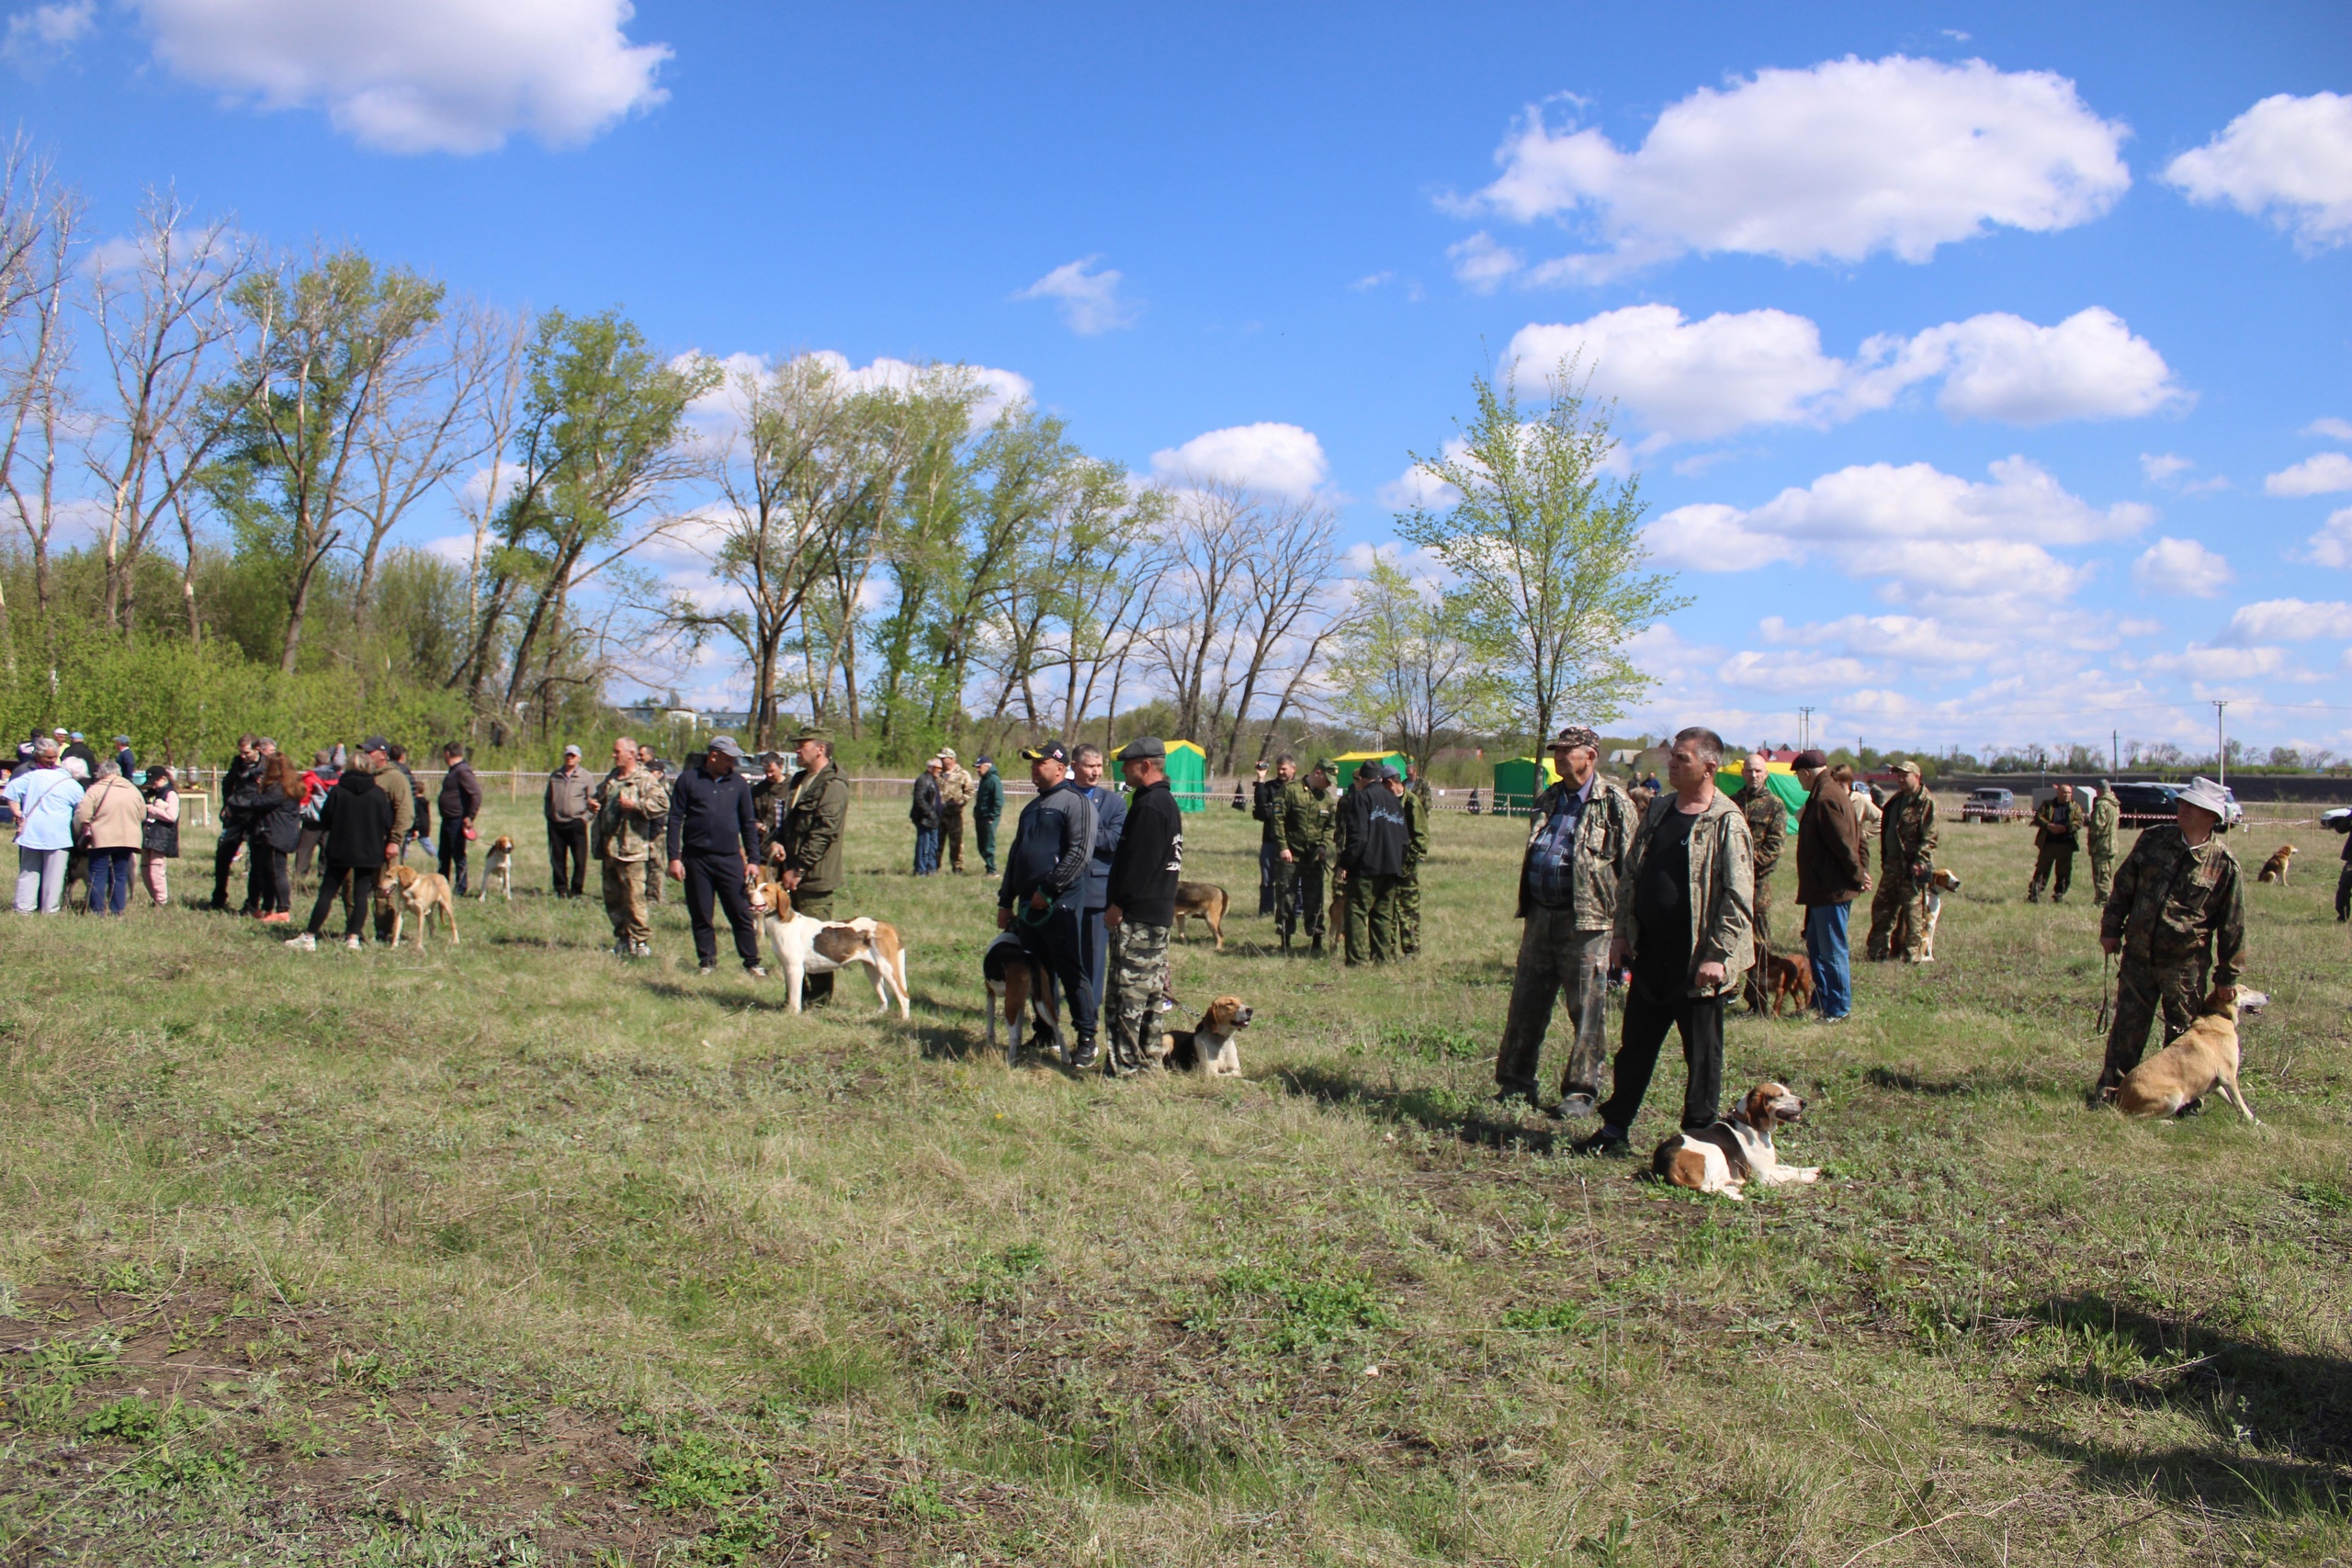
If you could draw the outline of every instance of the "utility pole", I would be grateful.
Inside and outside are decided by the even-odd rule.
[[[1800,731],[1800,750],[1809,749],[1811,745],[1810,726],[1810,717],[1815,710],[1812,706],[1800,706],[1797,710],[1801,717]]]
[[[2113,772],[2120,772],[2120,729],[2111,730],[2111,766]]]
[[[2224,713],[2228,704],[2226,700],[2214,700],[2212,704],[2216,709],[2217,740],[2217,783],[2226,785],[2226,749],[2224,721]]]

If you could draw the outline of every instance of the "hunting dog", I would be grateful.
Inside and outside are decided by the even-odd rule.
[[[1228,896],[1223,887],[1204,883],[1179,881],[1175,894],[1175,915],[1170,939],[1182,937],[1187,917],[1197,917],[1206,923],[1216,939],[1216,950],[1223,951],[1222,925],[1228,905]]]
[[[1773,1140],[1774,1127],[1797,1124],[1804,1109],[1803,1100],[1779,1082],[1764,1082],[1750,1091],[1738,1110],[1705,1130],[1679,1132],[1660,1145],[1654,1155],[1653,1174],[1671,1184],[1703,1193],[1718,1193],[1743,1201],[1745,1184],[1753,1181],[1762,1185],[1809,1184],[1818,1179],[1819,1168],[1785,1166],[1779,1162]]]
[[[1949,868],[1938,868],[1932,873],[1925,897],[1926,913],[1926,929],[1921,935],[1921,949],[1917,963],[1934,963],[1934,942],[1945,895],[1957,892],[1962,885],[1960,876]]]
[[[499,885],[503,897],[510,903],[512,899],[511,867],[514,846],[512,837],[501,835],[489,845],[483,868],[481,886],[477,897],[486,901],[490,886],[493,880]]]
[[[1803,953],[1785,954],[1773,953],[1767,956],[1766,987],[1771,998],[1771,1017],[1780,1018],[1784,1001],[1793,1001],[1801,1017],[1814,1003],[1814,976],[1808,957]]]
[[[1226,994],[1214,999],[1193,1031],[1166,1031],[1162,1036],[1163,1053],[1160,1065],[1170,1069],[1204,1071],[1211,1077],[1242,1077],[1237,1044],[1237,1033],[1250,1026],[1253,1010],[1237,997]]]
[[[2261,993],[2220,986],[2204,999],[2198,1017],[2177,1039],[2132,1071],[2114,1092],[2113,1102],[2128,1117],[2176,1116],[2207,1094],[2218,1091],[2251,1122],[2256,1120],[2244,1098],[2238,1080],[2241,1057],[2237,1021],[2241,1014],[2258,1011],[2268,1000]]]
[[[904,949],[895,927],[863,916],[847,921],[829,921],[794,911],[780,884],[754,875],[748,878],[752,906],[784,971],[790,1011],[801,1013],[806,976],[831,972],[857,963],[865,965],[875,984],[881,1011],[887,1012],[895,997],[903,1020],[911,1016]]]
[[[2283,886],[2289,885],[2290,863],[2295,852],[2293,844],[2281,846],[2267,858],[2257,875],[2258,883],[2275,883]]]
[[[1001,932],[983,953],[982,968],[987,998],[988,1041],[990,1050],[996,1049],[1000,1011],[1007,1031],[1006,1065],[1019,1066],[1033,998],[1046,994],[1043,976],[1013,931]]]
[[[430,917],[437,911],[442,917],[452,946],[460,943],[454,916],[454,899],[448,880],[436,873],[421,873],[404,865],[387,868],[376,888],[378,903],[390,908],[391,916],[390,945],[397,950],[406,921],[414,919],[418,948],[424,949]]]

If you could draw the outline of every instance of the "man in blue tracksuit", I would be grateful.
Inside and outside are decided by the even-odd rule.
[[[1107,936],[1102,918],[1109,901],[1110,870],[1126,822],[1127,806],[1121,792],[1100,783],[1105,768],[1103,753],[1092,744],[1080,744],[1072,752],[1072,778],[1084,791],[1096,814],[1094,846],[1087,876],[1083,920],[1084,949],[1090,987],[1098,1016],[1103,1000]]]
[[[1068,999],[1076,1048],[1063,1047],[1065,1065],[1082,1070],[1097,1057],[1097,998],[1088,981],[1083,927],[1084,905],[1096,832],[1094,806],[1069,773],[1069,753],[1057,740],[1023,750],[1037,795],[1021,812],[1000,887],[998,927],[1017,932],[1023,950],[1048,976],[1041,1004],[1034,1007],[1041,1050],[1050,1038],[1058,1042],[1057,991]]]
[[[717,940],[713,916],[714,900],[726,913],[738,955],[746,972],[753,977],[764,977],[745,877],[758,857],[757,828],[749,783],[738,769],[743,754],[731,736],[715,737],[703,759],[681,772],[672,788],[666,839],[669,876],[684,884],[700,973],[707,975],[717,967]]]

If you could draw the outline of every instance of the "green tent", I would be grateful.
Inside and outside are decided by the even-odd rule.
[[[1205,752],[1198,744],[1185,740],[1172,740],[1166,743],[1165,768],[1170,786],[1182,812],[1194,813],[1204,809],[1207,793]]]
[[[1493,771],[1493,797],[1490,809],[1498,815],[1530,809],[1537,796],[1559,777],[1548,759],[1526,758],[1505,759],[1495,763]]]
[[[1766,786],[1782,804],[1786,816],[1786,829],[1794,833],[1798,818],[1807,799],[1806,792],[1787,763],[1771,763],[1766,778]],[[1745,772],[1736,766],[1719,769],[1716,778],[1718,789],[1735,795],[1746,785]]]
[[[1365,761],[1380,762],[1396,771],[1400,778],[1404,777],[1408,761],[1403,753],[1395,751],[1354,751],[1334,755],[1328,759],[1335,763],[1340,772],[1335,782],[1342,787],[1352,787],[1356,781],[1355,774],[1357,768]],[[1309,765],[1312,761],[1325,759],[1309,758]]]

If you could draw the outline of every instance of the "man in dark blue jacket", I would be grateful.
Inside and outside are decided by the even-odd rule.
[[[1038,795],[1021,812],[999,892],[998,929],[1016,931],[1023,949],[1049,977],[1040,1005],[1035,1008],[1041,1048],[1058,1036],[1057,992],[1068,998],[1076,1048],[1064,1048],[1065,1064],[1080,1070],[1097,1060],[1095,996],[1088,981],[1083,938],[1084,902],[1096,833],[1092,803],[1069,774],[1069,753],[1057,740],[1023,750]]]
[[[707,975],[716,968],[717,942],[713,915],[714,897],[728,917],[738,954],[748,975],[763,978],[756,928],[746,887],[747,874],[758,853],[757,828],[749,783],[737,769],[743,753],[732,737],[718,736],[700,761],[682,771],[673,785],[666,835],[669,876],[684,883],[700,973]]]
[[[1127,818],[1127,807],[1121,792],[1100,783],[1106,766],[1102,751],[1092,744],[1080,744],[1072,752],[1072,777],[1084,791],[1096,814],[1094,846],[1089,867],[1082,924],[1089,981],[1098,1017],[1103,1001],[1107,936],[1102,918],[1108,902],[1109,874]]]

